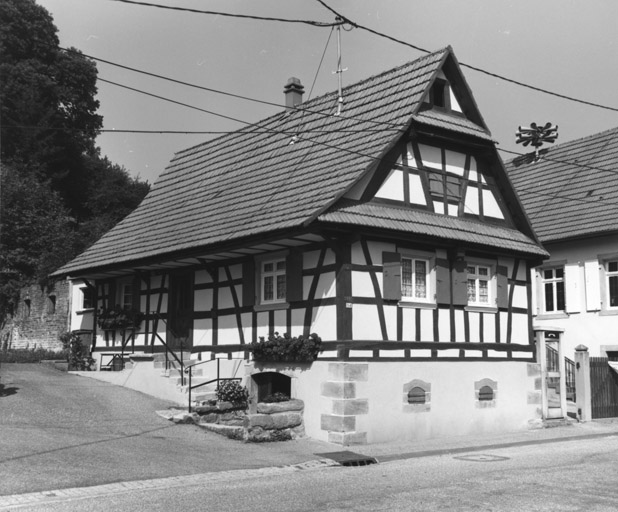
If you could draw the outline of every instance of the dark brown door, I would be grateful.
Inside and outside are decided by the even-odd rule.
[[[169,347],[176,350],[192,348],[194,307],[193,300],[193,272],[189,273],[180,273],[171,275],[170,280],[170,288],[168,308],[168,327],[167,338]]]

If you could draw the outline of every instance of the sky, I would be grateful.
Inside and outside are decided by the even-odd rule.
[[[461,68],[483,116],[506,161],[514,156],[505,151],[530,152],[514,141],[518,126],[551,122],[559,126],[558,143],[573,140],[618,126],[618,41],[618,2],[611,0],[324,0],[328,5],[356,23],[432,52],[451,45],[459,62],[528,85],[614,109],[599,108],[560,98],[465,67]],[[227,17],[128,4],[115,0],[37,0],[53,17],[62,47],[75,47],[90,56],[203,87],[276,104],[284,104],[283,87],[291,76],[299,78],[305,87],[305,100],[337,89],[337,31],[328,27]],[[149,134],[123,133],[118,130],[213,132],[236,130],[282,110],[278,107],[193,88],[98,62],[98,77],[194,107],[189,108],[99,80],[97,97],[105,131],[96,139],[101,153],[139,179],[153,183],[176,152],[220,135],[214,134]],[[356,28],[341,31],[342,80],[345,86],[421,57],[425,53]],[[149,0],[160,5],[256,16],[334,22],[334,15],[315,0]]]

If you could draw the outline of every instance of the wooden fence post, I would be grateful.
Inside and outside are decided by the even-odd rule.
[[[591,421],[592,417],[591,396],[590,365],[590,358],[588,348],[583,345],[578,345],[575,349],[575,362],[576,370],[575,374],[576,392],[576,402],[578,418],[581,422]]]

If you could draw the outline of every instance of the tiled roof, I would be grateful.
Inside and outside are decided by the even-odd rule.
[[[459,241],[492,248],[542,256],[549,255],[536,242],[519,231],[511,228],[489,224],[474,220],[442,215],[419,210],[389,207],[373,203],[358,203],[350,202],[340,204],[318,217],[320,221],[373,227],[383,229],[388,229],[436,238]]]
[[[531,158],[519,157],[507,163],[507,170],[531,221],[535,231],[542,242],[548,242],[618,232],[618,127],[604,132],[544,149],[538,162],[531,162]]]
[[[344,89],[345,104],[342,115],[335,116],[337,93],[328,94],[304,103],[297,109],[284,111],[260,122],[178,153],[154,184],[151,191],[139,207],[86,251],[54,274],[59,275],[73,274],[106,266],[119,266],[140,259],[164,256],[173,252],[205,248],[216,244],[301,226],[331,205],[375,163],[406,130],[419,109],[428,86],[452,51],[447,48],[350,86]],[[449,124],[446,116],[433,119],[422,113],[425,122],[436,123],[458,132],[488,138],[490,134],[481,127],[473,128],[468,121]]]

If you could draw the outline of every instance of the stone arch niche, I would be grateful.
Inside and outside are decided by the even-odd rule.
[[[258,373],[252,375],[253,384],[256,391],[257,402],[262,402],[268,396],[277,393],[282,393],[291,398],[292,378],[282,373],[266,371]]]

